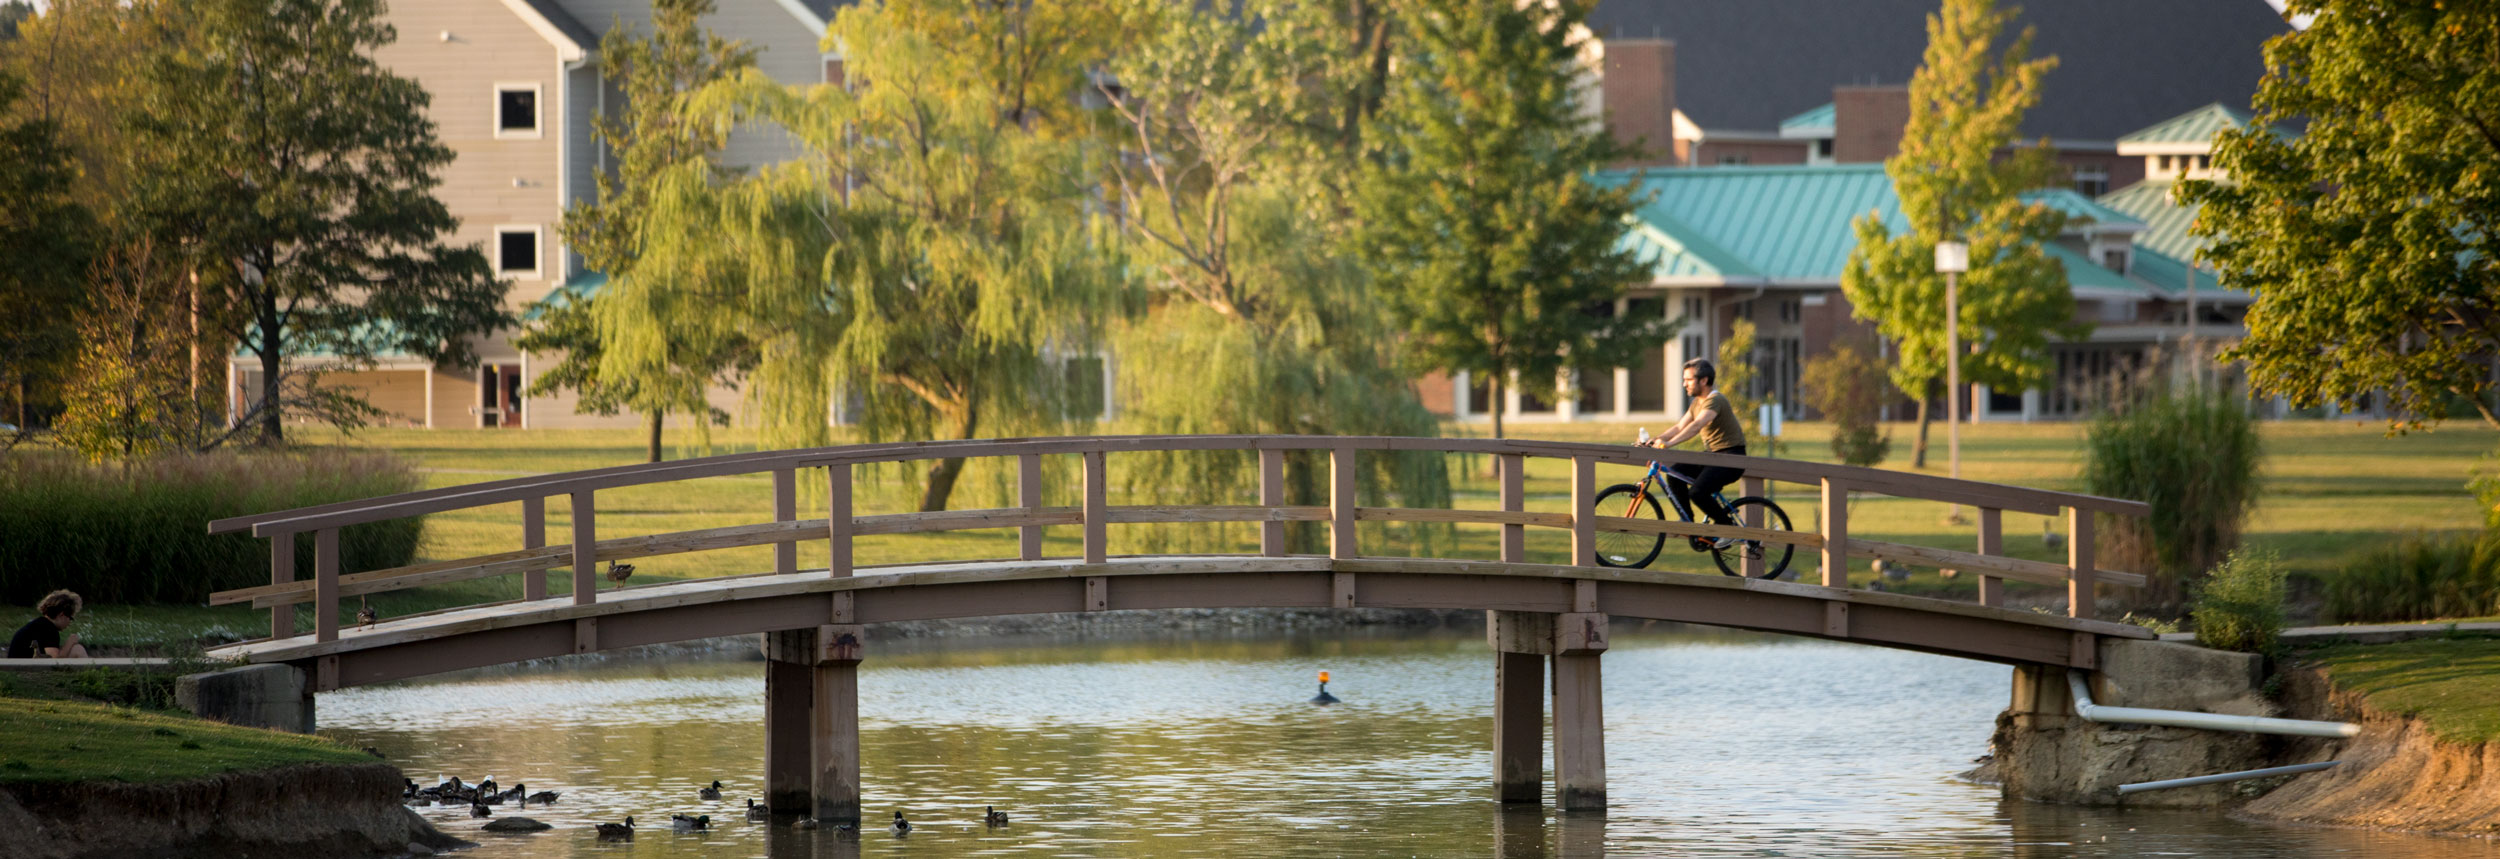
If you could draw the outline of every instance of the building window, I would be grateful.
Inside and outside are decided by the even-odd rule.
[[[2120,249],[2108,249],[2103,251],[2103,266],[2114,272],[2127,273],[2128,254],[2126,250]]]
[[[1738,152],[1725,152],[1717,154],[1717,164],[1725,166],[1749,165],[1750,158],[1748,153]]]
[[[2078,166],[2073,169],[2073,187],[2076,192],[2088,197],[2097,197],[2107,192],[2109,184],[2109,170],[2102,166]]]
[[[1820,138],[1815,141],[1815,150],[1818,157],[1829,159],[1833,154],[1834,142],[1832,138]]]
[[[2196,169],[2200,171],[2210,170],[2211,166],[2211,156],[2208,154],[2201,154],[2196,156]]]
[[[2168,172],[2173,170],[2173,157],[2169,155],[2162,155],[2158,157],[2159,170],[2163,172]]]
[[[494,136],[500,139],[535,139],[541,136],[540,84],[535,83],[501,83],[495,85],[495,98]]]
[[[521,226],[501,226],[496,228],[495,255],[495,269],[498,276],[516,279],[533,280],[541,278],[541,228],[534,225]]]

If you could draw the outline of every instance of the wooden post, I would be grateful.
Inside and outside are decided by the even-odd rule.
[[[294,581],[295,533],[281,532],[270,536],[271,585],[289,584]],[[271,607],[270,626],[272,639],[288,638],[295,634],[295,605],[290,604]]]
[[[2068,599],[2070,617],[2081,619],[2093,619],[2095,610],[2096,563],[2092,512],[2083,508],[2069,507],[2068,540],[2070,575]]]
[[[830,577],[844,577],[852,575],[854,560],[853,543],[852,466],[846,462],[828,465],[828,572]]]
[[[2002,509],[1982,507],[1980,511],[1979,525],[1976,552],[1983,555],[2002,555]],[[2003,604],[2003,579],[1994,575],[1982,574],[1979,579],[1979,603],[1984,606],[2000,608]]]
[[[1356,532],[1357,498],[1357,451],[1352,448],[1336,448],[1331,451],[1331,530],[1330,555],[1332,559],[1351,559],[1359,557]]]
[[[861,820],[860,797],[861,788],[858,716],[858,664],[861,658],[861,628],[855,625],[827,625],[816,630],[820,654],[815,668],[815,694],[811,715],[813,742],[813,817],[827,823],[857,823]]]
[[[1574,456],[1572,462],[1572,566],[1596,566],[1594,496],[1596,491],[1593,459],[1587,456]]]
[[[523,549],[537,549],[545,546],[545,498],[534,496],[522,500],[523,524]],[[524,573],[524,600],[534,601],[546,599],[548,595],[547,580],[547,571],[542,569]]]
[[[1542,801],[1544,696],[1544,654],[1532,653],[1497,652],[1494,726],[1494,768],[1498,801],[1504,803],[1537,803]]]
[[[1505,512],[1524,512],[1524,456],[1517,454],[1496,454],[1496,461],[1499,474],[1501,509]],[[1501,526],[1500,559],[1506,563],[1524,563],[1526,559],[1524,543],[1525,526],[1520,524],[1505,524]]]
[[[1557,621],[1558,638],[1567,638],[1565,630],[1587,626],[1586,618],[1594,617],[1600,636],[1590,649],[1570,650],[1558,639],[1554,667],[1554,741],[1558,804],[1564,811],[1604,809],[1607,805],[1604,742],[1601,660],[1604,614],[1574,613],[1562,615]]]
[[[1821,504],[1822,529],[1825,542],[1822,551],[1822,584],[1827,587],[1846,588],[1848,564],[1847,528],[1847,489],[1840,480],[1825,477],[1821,484],[1822,495]]]
[[[1042,504],[1042,472],[1040,455],[1022,453],[1018,458],[1018,502],[1027,514],[1034,513]],[[1026,525],[1019,528],[1019,557],[1023,560],[1039,560],[1042,556],[1044,526]]]
[[[766,802],[776,813],[801,814],[812,812],[813,763],[811,714],[816,694],[814,654],[817,650],[815,628],[768,632],[764,647],[767,660],[765,730]]]
[[[775,522],[791,522],[796,520],[796,476],[794,467],[784,467],[773,470],[773,499]],[[797,571],[797,547],[795,533],[774,544],[776,575],[794,575]]]
[[[338,630],[338,606],[340,563],[337,527],[319,529],[316,533],[315,548],[315,610],[316,642],[336,641]]]
[[[1763,573],[1764,560],[1762,556],[1768,545],[1759,543],[1752,551],[1741,551],[1740,572],[1745,578],[1760,578]],[[1740,524],[1748,528],[1763,529],[1765,511],[1758,505],[1747,505],[1742,512]],[[1744,477],[1742,483],[1743,496],[1759,496],[1763,494],[1764,480],[1756,477]]]
[[[573,565],[573,602],[577,605],[593,604],[596,599],[595,503],[593,490],[571,492],[571,522]]]
[[[1082,518],[1084,562],[1088,564],[1103,564],[1107,562],[1107,471],[1104,451],[1096,450],[1082,453],[1083,469],[1083,497]]]
[[[1272,508],[1284,506],[1286,502],[1284,460],[1284,451],[1263,448],[1259,452],[1260,504]],[[1287,555],[1286,522],[1268,518],[1260,523],[1260,546],[1262,556],[1279,557]]]

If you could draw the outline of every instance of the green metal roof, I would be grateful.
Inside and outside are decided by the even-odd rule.
[[[1835,106],[1832,102],[1825,104],[1790,117],[1780,122],[1779,129],[1784,135],[1793,130],[1817,129],[1828,131],[1836,129],[1835,114]]]
[[[1661,259],[1657,275],[1836,282],[1855,241],[1850,220],[1869,211],[1879,212],[1891,230],[1905,227],[1889,181],[1880,164],[1815,167],[1788,166],[1658,169],[1646,171],[1644,186],[1655,197],[1635,212],[1650,245],[1678,251]],[[1601,179],[1628,181],[1636,174],[1612,172]]]
[[[2071,218],[2088,219],[2096,224],[2145,226],[2141,219],[2103,205],[2068,188],[2052,188],[2024,192],[2018,196],[2023,202],[2043,204],[2065,213]]]
[[[2135,237],[2134,246],[2151,249],[2175,260],[2191,259],[2204,247],[2204,241],[2188,234],[2198,207],[2179,205],[2172,197],[2174,182],[2167,180],[2147,180],[2107,193],[2096,199],[2099,205],[2118,211],[2145,225],[2146,229]]]
[[[565,307],[577,300],[582,300],[596,294],[607,282],[608,278],[603,272],[585,271],[569,279],[523,309],[521,320],[525,322],[535,321],[549,310]]]
[[[2247,115],[2213,103],[2120,137],[2119,144],[2140,143],[2209,143],[2217,133],[2227,128],[2242,127],[2250,121]]]

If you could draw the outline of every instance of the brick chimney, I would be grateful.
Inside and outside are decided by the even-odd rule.
[[[1602,105],[1608,113],[1610,130],[1619,142],[1644,147],[1645,154],[1613,166],[1676,166],[1673,117],[1676,106],[1674,79],[1674,43],[1668,39],[1603,39]]]
[[[1906,127],[1909,109],[1907,85],[1886,86],[1843,86],[1833,88],[1834,120],[1833,158],[1836,163],[1880,162],[1898,152],[1900,139]]]

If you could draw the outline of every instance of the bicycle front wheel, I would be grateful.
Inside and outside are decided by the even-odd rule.
[[[1743,564],[1749,559],[1760,559],[1760,569],[1755,578],[1777,579],[1787,568],[1794,551],[1794,544],[1759,540],[1739,540],[1723,548],[1715,548],[1711,551],[1718,566],[1726,576],[1744,576]],[[1768,499],[1756,496],[1746,496],[1729,503],[1730,512],[1736,522],[1743,523],[1758,512],[1759,529],[1775,531],[1791,531],[1790,521],[1785,511]]]
[[[1625,568],[1644,568],[1656,558],[1665,540],[1665,534],[1643,534],[1599,529],[1595,535],[1595,560],[1601,566]],[[1597,515],[1636,518],[1646,515],[1649,519],[1664,520],[1663,509],[1655,497],[1636,484],[1618,484],[1603,490],[1596,499],[1592,508]]]

